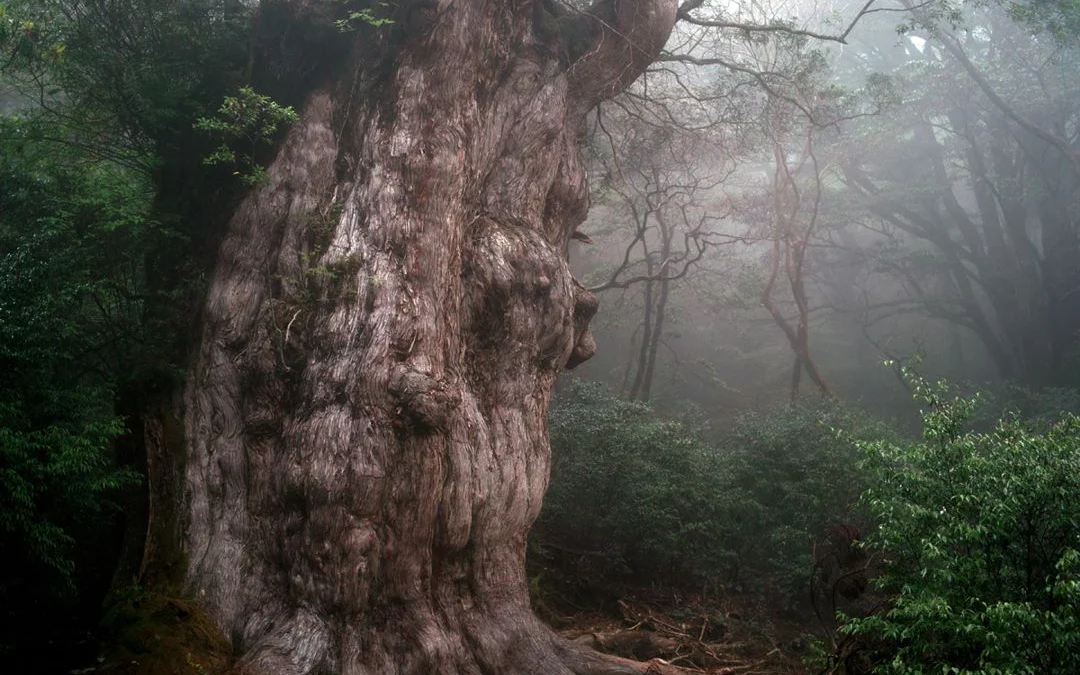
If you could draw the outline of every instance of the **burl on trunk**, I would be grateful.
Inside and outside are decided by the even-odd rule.
[[[634,80],[659,53],[676,19],[674,0],[600,0],[588,10],[508,0],[440,0],[401,4],[379,50],[359,39],[349,58],[311,92],[268,173],[231,219],[209,290],[202,343],[188,378],[184,423],[187,446],[183,530],[188,588],[235,645],[238,672],[272,675],[630,672],[634,667],[578,652],[541,625],[530,612],[524,569],[525,535],[540,508],[550,469],[545,413],[558,370],[589,358],[594,347],[586,328],[597,302],[574,281],[566,261],[567,240],[587,211],[587,187],[578,147],[587,112]]]

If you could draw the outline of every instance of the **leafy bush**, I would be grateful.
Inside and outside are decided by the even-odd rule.
[[[553,458],[552,479],[537,529],[545,538],[590,556],[599,567],[597,573],[610,578],[686,582],[688,574],[698,578],[720,572],[730,564],[730,553],[726,546],[735,526],[727,516],[730,501],[726,493],[732,478],[720,458],[694,430],[678,422],[659,420],[646,405],[618,398],[597,384],[571,380],[553,403],[549,421]]]
[[[1001,419],[1007,417],[1016,417],[1040,428],[1044,429],[1061,419],[1064,413],[1080,414],[1080,391],[1074,389],[1051,387],[1035,390],[1008,383],[995,389],[980,392],[972,391],[969,397],[977,399],[978,405],[972,416],[971,425],[974,430],[987,431],[995,428]]]
[[[825,553],[828,530],[844,526],[854,533],[866,525],[864,516],[855,510],[859,494],[867,484],[866,475],[858,465],[859,455],[853,440],[892,437],[895,433],[883,422],[835,402],[820,402],[742,414],[726,443],[734,478],[730,495],[733,511],[729,516],[740,524],[729,544],[742,568],[733,580],[767,589],[773,601],[791,605],[808,601],[812,571]]]
[[[857,466],[856,447],[836,430],[858,439],[888,434],[886,426],[837,405],[780,408],[770,412],[744,414],[721,445],[705,441],[702,428],[657,418],[646,405],[620,399],[596,384],[571,380],[555,399],[549,419],[553,461],[551,484],[537,529],[544,542],[558,542],[592,564],[585,572],[609,578],[656,582],[677,586],[715,582],[763,594],[772,602],[791,607],[809,601],[810,578],[814,568],[814,542],[822,540],[829,525],[853,521],[853,506],[864,482]]]
[[[236,96],[226,96],[215,117],[199,117],[194,124],[196,129],[219,137],[223,142],[202,162],[207,165],[224,165],[230,167],[243,182],[249,185],[257,184],[266,179],[266,170],[255,158],[256,153],[266,146],[272,146],[275,136],[283,125],[298,121],[299,117],[292,107],[280,105],[269,97],[258,93],[249,87],[241,87]]]
[[[5,553],[5,575],[0,580],[4,642],[15,639],[14,629],[26,630],[30,615],[71,608],[76,588],[86,582],[87,567],[108,567],[110,552],[100,543],[111,534],[113,507],[110,497],[137,478],[133,472],[117,467],[113,444],[124,425],[113,409],[114,390],[129,373],[140,336],[137,328],[141,314],[138,242],[150,234],[145,218],[149,198],[128,173],[106,165],[82,164],[30,141],[18,142],[23,126],[16,120],[5,120],[0,127],[7,137],[0,158],[0,547]],[[92,576],[108,579],[111,570],[101,568]]]
[[[223,221],[241,192],[221,179],[233,170],[252,176],[268,149],[261,139],[285,110],[244,89],[214,117],[225,95],[250,82],[283,90],[295,79],[253,69],[264,54],[280,55],[278,61],[309,79],[312,71],[281,41],[254,34],[255,5],[197,0],[121,0],[102,2],[7,0],[0,4],[0,191],[0,549],[4,550],[5,574],[0,580],[0,652],[13,646],[41,658],[44,644],[84,635],[95,622],[121,546],[115,500],[118,490],[137,481],[135,472],[121,469],[117,454],[138,465],[137,439],[125,436],[121,410],[137,415],[148,398],[170,389],[182,361],[206,266],[215,257]],[[239,165],[210,170],[199,163],[221,143]],[[265,28],[274,7],[263,6],[258,13]],[[193,125],[201,118],[214,137],[201,134]],[[138,509],[140,502],[132,489],[125,494]]]
[[[1080,418],[1069,415],[1046,430],[1009,416],[987,433],[967,431],[977,400],[953,396],[944,384],[929,384],[908,373],[918,399],[925,404],[923,442],[903,446],[885,441],[861,444],[875,481],[863,499],[879,525],[867,544],[882,555],[886,566],[877,584],[891,601],[886,611],[848,623],[845,631],[879,646],[876,672],[893,674],[962,673],[993,675],[1004,673],[1063,674],[1080,672]]]

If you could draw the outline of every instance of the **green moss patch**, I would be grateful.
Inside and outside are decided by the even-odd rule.
[[[211,620],[195,602],[178,598],[152,594],[122,602],[109,611],[104,624],[112,637],[106,650],[104,662],[98,672],[113,675],[219,675],[227,671],[232,661],[231,646]]]

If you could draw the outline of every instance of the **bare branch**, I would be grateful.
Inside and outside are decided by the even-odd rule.
[[[887,8],[872,9],[872,5],[878,0],[868,0],[840,34],[830,34],[804,29],[800,29],[788,24],[781,22],[766,24],[758,24],[735,21],[699,18],[693,16],[690,12],[699,8],[704,4],[702,0],[687,0],[678,10],[678,19],[690,24],[705,27],[723,29],[732,29],[750,33],[778,33],[846,44],[847,38],[860,20],[866,15],[878,11],[886,11]]]

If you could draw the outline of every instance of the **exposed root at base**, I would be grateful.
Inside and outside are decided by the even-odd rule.
[[[605,654],[569,641],[564,641],[559,646],[564,653],[559,655],[575,675],[637,675],[643,673],[649,675],[686,675],[690,673],[700,673],[700,670],[681,668],[657,658],[642,662],[613,655]]]

